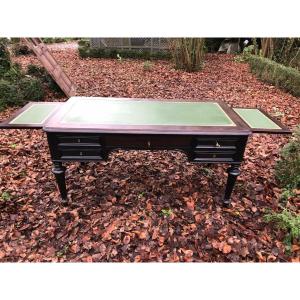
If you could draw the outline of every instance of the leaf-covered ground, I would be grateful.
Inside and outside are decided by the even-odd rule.
[[[282,233],[264,222],[262,218],[267,209],[277,210],[281,191],[275,180],[273,168],[280,149],[288,140],[286,136],[270,134],[254,134],[249,140],[241,173],[232,197],[232,208],[222,209],[221,202],[227,175],[225,165],[196,165],[188,162],[184,154],[174,151],[118,151],[111,154],[108,162],[92,163],[82,166],[77,163],[68,163],[67,182],[71,203],[68,207],[62,206],[51,171],[52,167],[45,134],[38,130],[1,130],[0,139],[0,228],[0,261],[79,261],[152,262],[204,261],[208,262],[277,261],[299,261],[300,247],[294,244],[291,255],[285,254]],[[272,86],[259,82],[249,71],[247,65],[234,62],[233,56],[208,54],[204,68],[200,73],[191,74],[175,70],[168,61],[154,61],[150,71],[144,70],[143,61],[134,60],[80,59],[74,46],[66,50],[61,47],[52,51],[55,57],[78,87],[77,94],[89,96],[177,99],[218,99],[235,106],[248,107],[260,106],[271,114],[279,116],[280,120],[292,129],[300,122],[300,100]],[[24,67],[29,63],[38,63],[34,56],[16,58]],[[9,116],[15,109],[10,108],[0,114],[1,121]]]

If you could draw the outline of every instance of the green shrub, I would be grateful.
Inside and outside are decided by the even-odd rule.
[[[287,247],[287,250],[290,251],[291,249],[291,244],[292,244],[294,240],[299,240],[300,236],[300,216],[286,209],[285,209],[280,213],[272,213],[266,214],[263,219],[267,222],[271,222],[273,223],[281,229],[283,229],[286,233],[286,235],[284,241]]]
[[[10,69],[11,65],[11,61],[9,52],[7,48],[7,40],[3,38],[0,38],[0,78]]]
[[[283,188],[283,191],[281,195],[281,199],[285,204],[292,197],[296,197],[296,192],[300,187],[300,125],[294,132],[292,138],[290,142],[284,146],[280,153],[280,158],[277,162],[275,166],[275,175],[280,184]],[[291,245],[294,239],[300,239],[300,216],[286,209],[285,209],[280,213],[270,213],[264,216],[267,222],[272,222],[282,229],[286,231],[285,242],[288,251],[290,251]]]
[[[27,72],[25,73],[31,76],[34,76],[42,78],[44,78],[46,74],[46,72],[44,68],[33,64],[29,64],[27,67]]]
[[[245,47],[242,53],[243,54],[237,55],[233,59],[237,62],[247,62],[249,58],[253,53],[254,55],[255,50],[255,46],[254,45],[250,45],[247,47]]]
[[[17,83],[13,82],[10,82],[6,80],[1,79],[0,82],[0,108],[3,109],[9,106],[18,105],[20,105],[24,103],[24,98],[21,90]]]
[[[8,38],[0,38],[0,44],[7,46],[10,42]]]
[[[280,196],[280,199],[283,204],[286,205],[288,200],[289,200],[289,198],[296,196],[296,193],[292,190],[288,188],[283,188],[283,190]]]
[[[27,74],[41,80],[48,88],[59,95],[64,95],[63,91],[61,89],[58,85],[48,73],[45,68],[33,64],[29,64],[27,67]]]
[[[11,67],[5,74],[4,72],[3,78],[4,80],[11,81],[15,82],[21,79],[24,75],[22,71],[21,66],[18,64],[16,63],[11,66]]]
[[[10,41],[11,44],[19,43],[21,40],[21,38],[11,38]]]
[[[174,63],[177,69],[182,69],[188,72],[193,72],[198,71],[202,68],[204,60],[205,50],[205,40],[202,38],[179,38],[171,41],[170,46]]]
[[[284,146],[280,153],[280,159],[277,163],[275,167],[275,176],[279,181],[282,187],[286,189],[291,190],[300,188],[300,125],[295,131],[292,138],[290,142]]]
[[[23,94],[24,98],[24,100],[33,101],[42,100],[44,96],[44,89],[40,80],[36,78],[28,77],[24,77],[26,78],[21,79],[19,84]]]
[[[90,43],[89,39],[81,39],[78,41],[78,45],[84,47],[82,46],[86,47],[90,47]]]
[[[22,43],[15,43],[14,45],[13,43],[12,50],[15,56],[26,55],[28,55],[33,54],[32,50],[26,45]]]
[[[289,92],[297,97],[300,96],[300,72],[293,68],[284,66],[266,58],[254,55],[249,55],[247,60],[249,63],[251,71],[259,77],[262,80],[269,83],[281,88]]]

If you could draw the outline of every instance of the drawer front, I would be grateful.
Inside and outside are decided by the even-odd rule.
[[[83,144],[89,144],[102,145],[103,143],[100,137],[96,135],[84,135],[77,134],[73,135],[59,135],[57,136],[57,140],[58,144],[76,144],[74,145]]]
[[[119,148],[124,149],[151,150],[186,149],[190,148],[191,142],[191,136],[177,135],[152,135],[142,134],[138,135],[120,134],[114,135],[105,135],[105,144],[107,148],[111,149],[115,149]]]
[[[65,159],[66,160],[70,159],[89,160],[87,159],[95,160],[99,160],[103,159],[103,152],[101,149],[81,148],[83,149],[69,148],[64,148],[59,150],[61,159]]]
[[[194,162],[229,162],[227,163],[236,162],[241,162],[243,158],[243,155],[247,139],[247,137],[241,136],[210,136],[208,137],[202,136],[200,137],[195,137],[192,142],[192,149],[191,160]]]
[[[106,152],[104,148],[103,138],[99,135],[93,134],[65,133],[59,133],[55,134],[48,134],[48,140],[50,148],[51,155],[53,160],[64,161],[70,161],[74,160],[76,161],[101,160],[106,159]]]
[[[208,161],[221,162],[233,162],[235,159],[236,152],[230,151],[194,151],[193,156],[193,161],[196,162]]]
[[[228,137],[217,136],[213,137],[198,137],[194,138],[193,142],[193,146],[196,148],[204,148],[208,147],[213,148],[228,148],[228,147],[237,149],[236,148],[236,146],[240,140],[238,137]]]

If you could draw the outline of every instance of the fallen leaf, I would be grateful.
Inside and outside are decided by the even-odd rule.
[[[80,248],[78,244],[73,244],[70,248],[70,250],[74,253],[78,253],[80,250]]]
[[[140,231],[138,235],[140,239],[146,239],[148,235],[147,232],[148,231],[141,231],[141,233]]]
[[[0,250],[0,259],[4,258],[6,254],[5,253],[5,252]]]
[[[126,245],[130,243],[130,237],[131,236],[127,235],[123,238],[123,243]]]
[[[225,254],[227,254],[231,252],[232,251],[232,247],[228,244],[225,243],[222,248],[222,252]]]

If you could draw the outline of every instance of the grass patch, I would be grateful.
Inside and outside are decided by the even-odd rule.
[[[172,214],[172,209],[162,209],[161,211],[161,215],[165,217],[170,217]]]
[[[275,169],[275,175],[280,184],[283,189],[280,199],[282,204],[286,206],[289,200],[297,195],[297,191],[300,187],[300,126],[295,131],[289,143],[284,146],[280,153],[280,158],[276,164]],[[290,252],[292,243],[296,240],[299,242],[300,234],[300,216],[295,213],[290,209],[285,208],[279,213],[275,212],[266,214],[264,218],[266,222],[270,222],[279,228],[285,231],[285,236],[284,241],[287,251]]]
[[[292,191],[294,189],[300,189],[300,126],[299,126],[294,132],[292,137],[289,143],[284,146],[280,153],[280,160],[276,163],[275,170],[275,175],[281,186],[286,190]]]
[[[272,223],[279,228],[285,231],[285,237],[284,242],[286,246],[286,250],[289,252],[291,251],[291,247],[292,243],[296,240],[299,241],[300,235],[300,216],[286,209],[279,213],[270,213],[265,215],[264,217],[264,221]]]
[[[4,201],[8,201],[12,199],[12,197],[10,193],[6,191],[4,191],[1,196],[1,200]]]
[[[147,60],[147,62],[146,60],[143,64],[143,70],[146,71],[151,71],[152,67],[152,63],[151,62]]]

